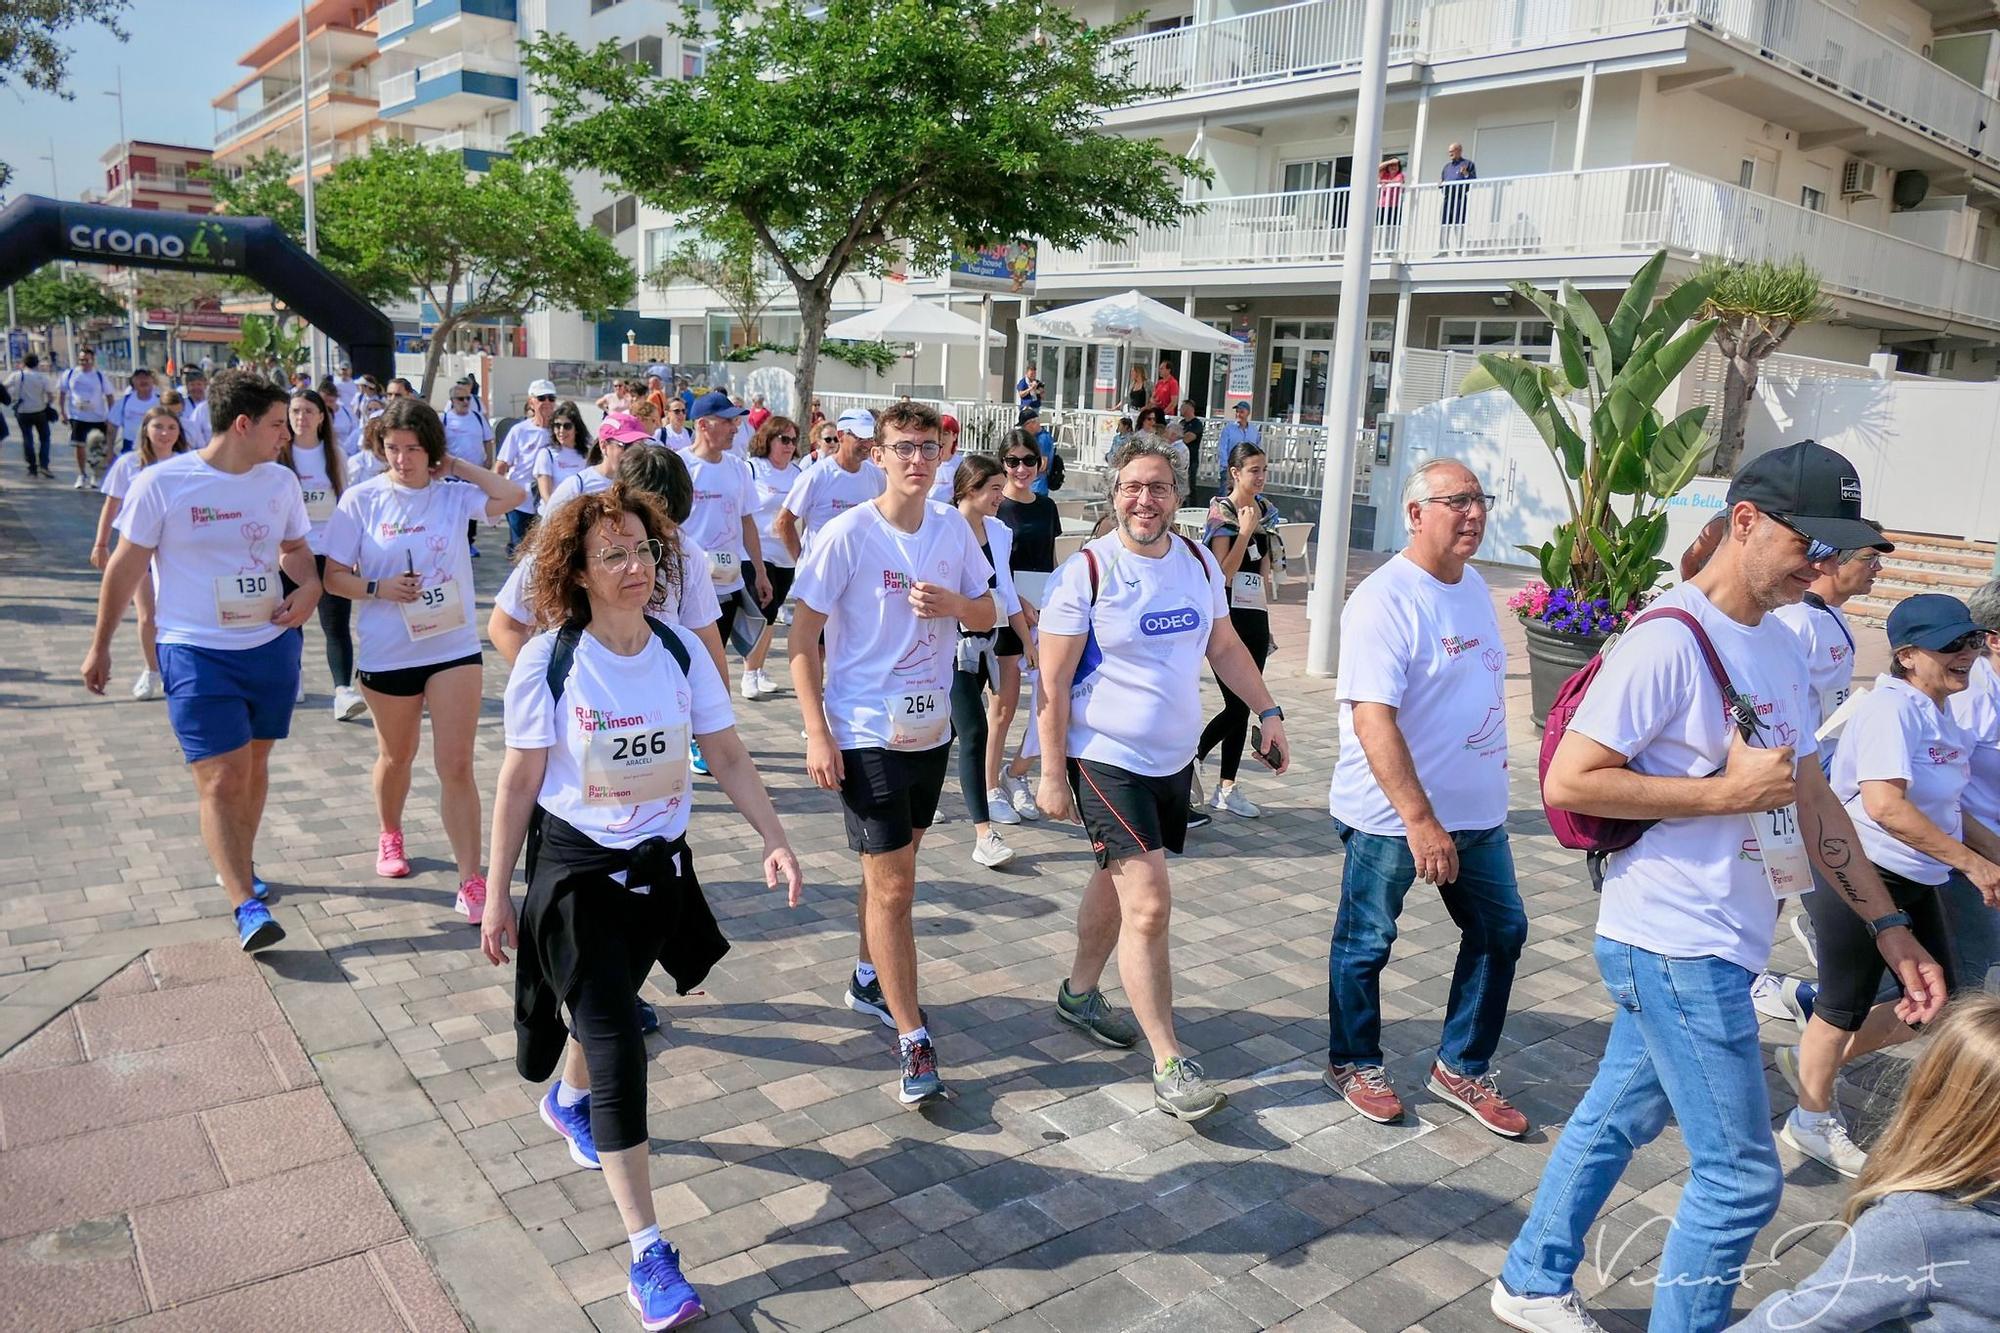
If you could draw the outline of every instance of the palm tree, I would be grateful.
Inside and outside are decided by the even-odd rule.
[[[1779,263],[1766,260],[1738,263],[1710,259],[1700,272],[1714,284],[1702,313],[1718,320],[1713,337],[1725,360],[1724,394],[1716,447],[1709,473],[1729,477],[1743,445],[1748,404],[1756,388],[1763,362],[1801,325],[1825,318],[1831,308],[1822,295],[1820,276],[1802,260]]]

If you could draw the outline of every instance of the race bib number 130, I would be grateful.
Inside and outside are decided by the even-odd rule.
[[[213,586],[217,626],[223,628],[241,628],[269,623],[281,600],[277,573],[267,571],[255,573],[242,573],[215,578]]]

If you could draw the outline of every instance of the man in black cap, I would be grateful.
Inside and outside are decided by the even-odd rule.
[[[1609,653],[1543,776],[1544,799],[1556,808],[1605,817],[1654,821],[1631,847],[1611,854],[1604,870],[1595,959],[1616,1008],[1606,1050],[1550,1161],[1530,1214],[1491,1293],[1491,1309],[1503,1324],[1522,1330],[1595,1330],[1573,1283],[1587,1233],[1637,1148],[1657,1137],[1671,1115],[1681,1126],[1693,1168],[1658,1263],[1651,1328],[1706,1333],[1730,1322],[1733,1291],[1756,1233],[1775,1213],[1783,1186],[1750,987],[1773,943],[1776,898],[1809,890],[1814,869],[1866,924],[1904,993],[1896,1008],[1906,1023],[1928,1022],[1944,1002],[1943,970],[1918,943],[1873,868],[1856,852],[1855,830],[1813,758],[1817,712],[1800,643],[1770,612],[1794,602],[1847,550],[1879,544],[1881,532],[1862,519],[1859,474],[1841,455],[1807,440],[1752,459],[1730,485],[1724,530],[1714,554],[1695,577],[1654,600],[1698,623],[1701,631],[1665,615],[1630,629]],[[1710,644],[1736,697],[1726,701],[1705,656]]]

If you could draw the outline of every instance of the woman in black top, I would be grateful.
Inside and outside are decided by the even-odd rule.
[[[1049,574],[1055,569],[1055,541],[1060,529],[1060,515],[1054,500],[1031,489],[1043,463],[1036,440],[1018,428],[1006,436],[999,456],[1006,483],[997,518],[1013,532],[1009,563],[1030,631],[1036,623]],[[1031,712],[1019,754],[1003,774],[1007,736],[1018,708],[1023,673],[1035,670],[1035,648],[1031,634],[1025,643],[1010,626],[999,629],[995,649],[1000,674],[989,705],[985,767],[988,803],[993,821],[1010,824],[1042,817],[1026,779],[1040,745]]]
[[[1233,446],[1228,459],[1229,490],[1212,501],[1204,528],[1204,539],[1217,559],[1229,587],[1230,621],[1261,671],[1271,647],[1267,598],[1275,544],[1273,535],[1281,515],[1262,494],[1267,476],[1268,461],[1259,446],[1245,442]],[[1220,782],[1213,796],[1212,808],[1254,818],[1262,811],[1237,790],[1236,778],[1248,729],[1249,706],[1223,684],[1224,707],[1203,729],[1197,752],[1192,800],[1198,806],[1202,801],[1199,773],[1208,754],[1220,744]]]
[[[1151,400],[1151,389],[1143,366],[1135,362],[1128,369],[1128,386],[1126,396],[1126,410],[1135,413],[1147,407]]]

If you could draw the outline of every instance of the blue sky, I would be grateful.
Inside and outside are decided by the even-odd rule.
[[[71,102],[12,86],[0,92],[0,159],[12,163],[16,179],[8,194],[50,192],[49,139],[54,136],[61,192],[68,199],[102,180],[97,158],[118,139],[118,101],[103,92],[114,87],[122,66],[126,132],[131,138],[209,146],[215,129],[211,100],[243,75],[235,60],[282,22],[297,17],[297,0],[134,0],[122,22],[130,40],[121,43],[97,25],[69,30]]]

